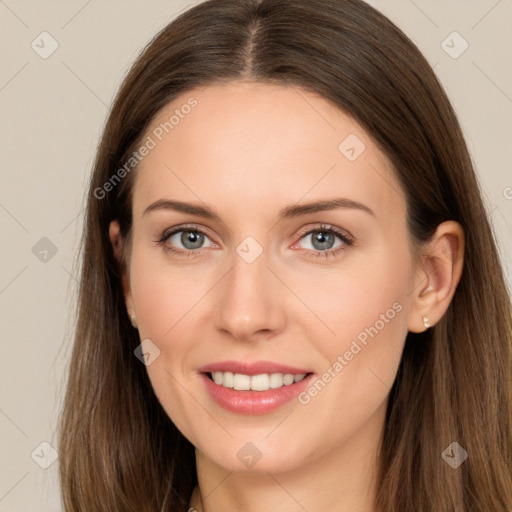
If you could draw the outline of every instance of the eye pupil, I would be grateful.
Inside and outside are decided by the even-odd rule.
[[[318,231],[316,235],[313,236],[313,246],[315,246],[315,242],[319,242],[320,246],[321,247],[316,247],[314,248],[321,249],[329,249],[331,248],[334,241],[334,236],[332,233],[328,233],[320,231]],[[327,247],[324,246],[324,244],[327,244]]]
[[[202,233],[191,231],[183,231],[181,238],[181,242],[186,249],[191,249],[200,248],[203,243],[204,236]],[[187,245],[191,242],[192,246]]]

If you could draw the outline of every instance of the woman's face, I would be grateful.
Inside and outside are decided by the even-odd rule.
[[[286,471],[307,464],[334,450],[349,450],[352,442],[368,443],[381,433],[389,391],[396,374],[408,328],[412,292],[415,287],[415,268],[408,241],[405,201],[386,157],[357,123],[320,97],[297,88],[251,83],[233,82],[188,92],[161,111],[145,135],[146,151],[137,171],[133,194],[133,229],[127,307],[135,314],[147,359],[147,370],[158,400],[177,427],[211,462],[231,471]],[[214,383],[206,370],[217,370]],[[338,201],[326,208],[325,201]]]

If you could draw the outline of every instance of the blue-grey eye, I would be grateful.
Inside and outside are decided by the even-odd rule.
[[[310,245],[313,247],[303,247],[306,249],[310,249],[324,251],[333,249],[336,238],[341,238],[336,234],[328,230],[315,230],[311,231],[303,237],[303,240],[311,240]],[[341,243],[337,245],[341,245]]]
[[[206,237],[204,234],[197,231],[191,230],[181,230],[171,235],[168,239],[171,244],[180,247],[176,239],[182,244],[182,248],[190,250],[201,248],[203,244]]]

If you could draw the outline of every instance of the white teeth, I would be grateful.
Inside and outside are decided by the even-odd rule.
[[[279,388],[283,386],[284,385],[283,378],[283,374],[281,373],[275,373],[270,375],[270,388],[274,389],[275,388]]]
[[[228,388],[233,388],[234,386],[234,374],[231,372],[224,372],[223,375],[222,381],[222,385]],[[221,373],[222,375],[222,372],[218,372]]]
[[[294,383],[294,375],[290,374],[285,374],[283,377],[283,381],[284,385],[289,385],[293,383]]]
[[[251,377],[247,375],[239,374],[235,374],[234,377],[234,389],[237,390],[250,390],[251,386]]]
[[[269,384],[270,378],[268,374],[259,374],[261,375],[256,375],[251,377],[251,379],[250,386],[252,390],[259,391],[264,391],[269,389]]]
[[[237,390],[244,390],[265,391],[282,387],[287,386],[305,379],[306,374],[297,374],[299,375],[277,373],[269,374],[261,374],[252,376],[229,372],[214,372],[211,374],[215,383],[219,385]]]

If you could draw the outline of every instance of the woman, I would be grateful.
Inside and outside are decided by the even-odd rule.
[[[359,0],[211,0],[192,7],[164,29],[143,51],[121,86],[103,133],[89,190],[77,328],[60,433],[60,466],[65,510],[167,511],[190,510],[348,510],[369,511],[512,511],[511,430],[511,306],[493,236],[468,151],[452,107],[430,67],[413,43],[379,12]]]

